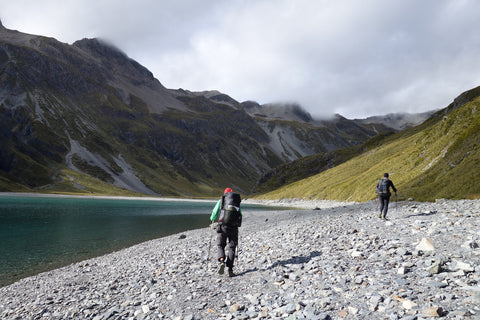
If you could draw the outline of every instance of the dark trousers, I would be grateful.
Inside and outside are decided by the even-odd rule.
[[[380,206],[380,213],[383,218],[386,218],[387,213],[388,209],[390,196],[379,196]]]
[[[235,254],[236,248],[238,244],[238,227],[228,227],[222,225],[218,227],[217,233],[218,231],[217,240],[217,251],[219,262],[222,257],[228,268],[233,268],[234,258],[235,260]],[[228,245],[227,258],[225,252],[225,248],[227,245],[227,238],[228,240]]]

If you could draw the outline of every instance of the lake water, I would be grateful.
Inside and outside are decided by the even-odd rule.
[[[202,228],[210,225],[209,216],[216,201],[167,201],[78,197],[61,197],[0,195],[0,286],[4,286],[24,277],[97,256],[149,240],[188,230]],[[244,210],[275,210],[275,208],[250,205],[243,205]]]

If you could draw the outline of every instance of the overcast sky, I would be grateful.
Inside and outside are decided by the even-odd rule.
[[[62,42],[71,43],[77,40],[96,37],[106,39],[150,70],[166,88],[181,88],[193,91],[218,90],[239,101],[253,100],[260,103],[281,102],[298,102],[315,117],[337,113],[352,119],[395,112],[421,112],[445,107],[462,92],[480,85],[480,1],[474,0],[219,0],[17,0],[0,0],[0,19],[5,27],[29,33],[53,37]]]

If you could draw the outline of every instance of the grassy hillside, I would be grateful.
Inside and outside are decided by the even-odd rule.
[[[344,200],[355,201],[367,201],[375,198],[375,185],[384,172],[388,172],[398,191],[399,200],[410,198],[422,201],[429,201],[439,198],[461,199],[466,198],[480,198],[479,170],[480,166],[480,152],[478,144],[480,140],[480,96],[458,107],[456,103],[437,113],[422,125],[400,133],[388,136],[382,144],[340,165],[314,176],[298,181],[257,197],[262,198],[288,198]],[[475,89],[468,93],[476,92]]]
[[[326,170],[339,165],[350,159],[374,148],[385,141],[385,137],[392,134],[392,132],[380,134],[368,140],[363,144],[344,148],[328,152],[323,152],[297,159],[297,160],[281,165],[271,170],[261,177],[254,188],[253,193],[257,193],[262,194],[279,188],[283,186],[315,175]]]

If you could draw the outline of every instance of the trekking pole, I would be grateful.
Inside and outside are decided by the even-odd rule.
[[[395,205],[396,203],[395,208],[397,212],[398,210],[397,211],[398,208],[398,203],[397,192],[395,192]]]
[[[237,239],[236,255],[237,264],[238,264],[239,250],[239,233]]]
[[[211,244],[213,236],[213,225],[214,221],[212,221],[210,227],[211,231],[210,234],[210,238],[208,250],[207,259],[207,265],[208,263],[210,258],[210,254]]]

